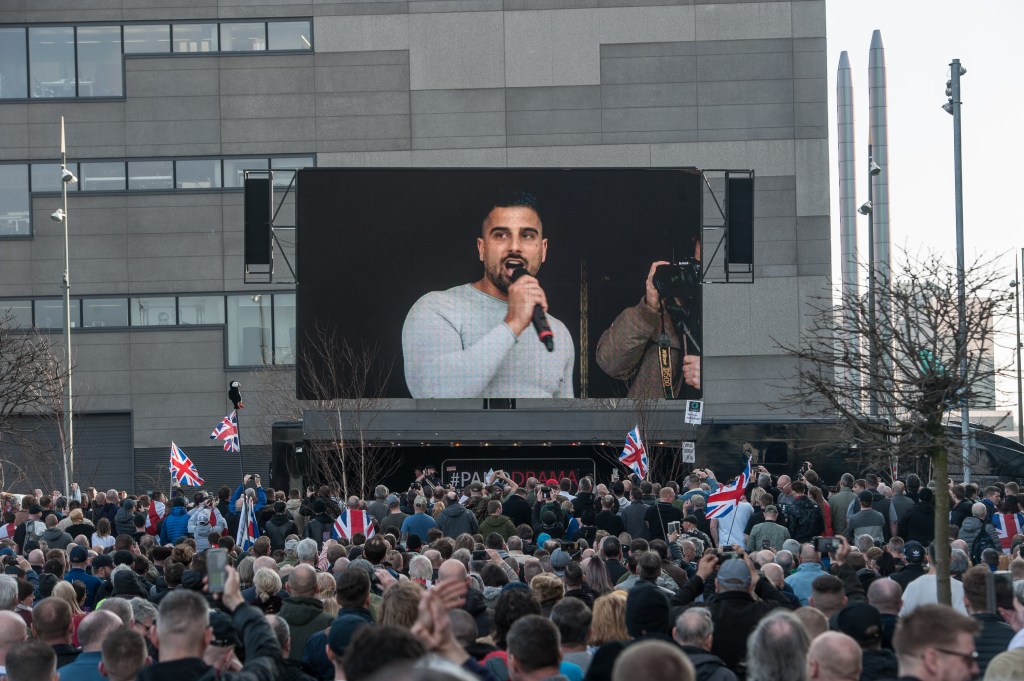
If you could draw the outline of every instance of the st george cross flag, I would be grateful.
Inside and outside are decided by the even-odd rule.
[[[252,498],[247,495],[242,495],[242,506],[238,528],[236,536],[236,545],[240,547],[244,552],[250,549],[255,542],[256,538],[256,519],[254,505],[251,501]]]
[[[707,519],[720,518],[726,516],[735,509],[743,498],[746,485],[750,478],[751,472],[751,459],[748,459],[746,467],[737,479],[731,484],[720,487],[718,491],[710,495],[707,500],[705,516]]]
[[[17,529],[17,525],[13,523],[8,523],[10,524],[0,525],[0,540],[5,539],[13,539],[14,536]]]
[[[354,535],[360,533],[364,535],[367,539],[375,535],[375,531],[370,514],[366,510],[346,509],[339,515],[334,524],[334,532],[337,537],[343,537],[348,539],[352,539]]]
[[[177,481],[179,485],[202,486],[205,482],[199,475],[195,466],[183,451],[172,441],[169,467],[172,477]]]
[[[995,513],[992,518],[992,524],[996,529],[999,536],[1002,549],[1004,553],[1009,553],[1012,546],[1012,540],[1015,535],[1024,533],[1024,514],[1020,513]]]
[[[641,478],[646,479],[649,465],[647,453],[639,433],[639,427],[635,426],[632,430],[627,433],[625,445],[623,450],[619,457],[619,461],[629,467]]]
[[[158,534],[158,525],[165,515],[166,509],[164,502],[158,501],[152,501],[149,507],[145,527],[146,533],[155,536]]]
[[[231,452],[240,452],[236,411],[232,411],[229,415],[225,416],[222,420],[215,428],[211,434],[209,439],[216,440],[224,440],[224,450]]]

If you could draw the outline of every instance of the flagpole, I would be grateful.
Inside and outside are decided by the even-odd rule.
[[[240,420],[238,414],[238,409],[234,410],[235,419],[236,435],[238,442],[239,451],[238,452],[241,475],[241,478],[244,482],[245,474],[244,462],[241,442],[241,437]]]
[[[738,515],[738,508],[744,495],[741,495],[736,501],[735,507],[733,509],[733,517],[728,536],[732,539],[736,519]],[[746,467],[745,470],[749,469],[752,462],[752,458],[750,458]],[[744,474],[741,472],[740,476],[737,477],[736,484],[739,485],[739,478]],[[746,547],[741,547],[745,552]]]

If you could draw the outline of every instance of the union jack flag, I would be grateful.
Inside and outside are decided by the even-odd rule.
[[[1001,545],[1004,553],[1009,553],[1012,546],[1012,540],[1015,535],[1024,533],[1024,513],[997,513],[993,515],[992,522],[998,533]]]
[[[336,537],[344,537],[350,539],[356,534],[360,533],[364,535],[367,539],[375,535],[375,531],[370,514],[366,510],[346,509],[339,515],[334,524],[334,532]]]
[[[619,457],[619,461],[629,467],[641,478],[646,479],[648,471],[648,458],[646,450],[640,436],[639,427],[635,426],[632,430],[627,433],[625,445],[623,450]]]
[[[202,486],[205,482],[200,476],[195,466],[183,451],[172,441],[169,467],[172,477],[177,481],[179,485]]]
[[[707,519],[720,518],[726,516],[735,509],[743,498],[746,485],[751,475],[751,459],[748,459],[746,468],[732,484],[720,487],[718,491],[710,495],[707,500],[705,516]]]
[[[236,535],[236,543],[244,552],[250,549],[256,540],[256,517],[253,503],[250,503],[250,498],[247,494],[242,496],[243,504],[238,529]]]
[[[215,440],[224,440],[224,450],[231,452],[240,452],[240,448],[236,412],[232,411],[229,415],[225,416],[222,421],[218,424],[210,435],[210,439]]]

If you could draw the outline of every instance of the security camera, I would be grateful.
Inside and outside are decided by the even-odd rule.
[[[953,113],[953,105],[951,101],[948,102],[944,104],[943,104],[941,108],[949,114],[952,115]]]
[[[869,172],[871,176],[876,176],[881,173],[881,168],[878,164],[873,161],[871,161],[869,165]]]
[[[61,178],[63,182],[68,183],[77,183],[78,179],[71,171],[66,168],[62,167],[61,172]]]
[[[56,222],[63,222],[66,216],[63,209],[58,209],[50,215],[51,219]]]
[[[859,207],[858,212],[863,215],[869,215],[872,211],[872,205],[871,201],[866,201]]]

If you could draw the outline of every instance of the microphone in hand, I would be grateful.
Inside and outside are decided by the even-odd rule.
[[[545,346],[549,352],[553,352],[554,348],[553,333],[549,324],[543,308],[540,304],[536,304],[533,311],[532,318],[532,323],[539,339]],[[531,276],[527,269],[522,267],[517,267],[512,273],[510,279],[513,283],[523,276]]]

